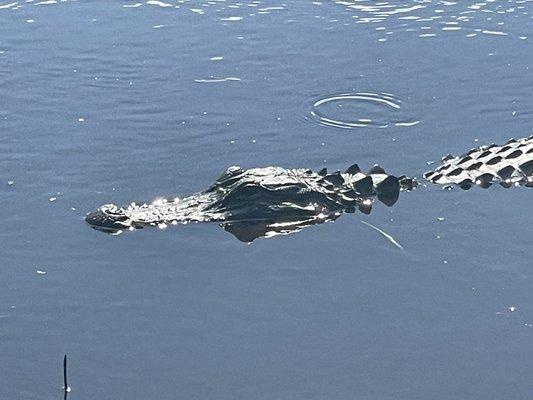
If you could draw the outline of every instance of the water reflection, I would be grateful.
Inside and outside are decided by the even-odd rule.
[[[478,36],[511,37],[526,41],[527,33],[519,30],[521,26],[527,27],[531,20],[531,8],[532,0],[482,1],[413,0],[393,1],[355,0],[337,0],[332,2],[309,2],[317,8],[325,11],[327,7],[344,7],[345,13],[342,18],[332,20],[326,17],[327,13],[320,12],[314,17],[328,23],[363,25],[371,25],[377,36],[377,42],[386,42],[404,33],[409,33],[425,40],[443,35],[460,35],[470,38]],[[148,0],[144,1],[133,1],[116,5],[126,12],[137,12],[136,10],[146,8],[158,8],[165,12],[190,13],[200,16],[215,17],[219,23],[226,25],[237,24],[250,18],[277,13],[284,13],[295,9],[282,1],[262,1],[258,0],[243,2],[222,0],[203,2],[196,0]],[[46,0],[40,1],[26,0],[0,4],[0,11],[18,10],[32,6],[49,7],[73,2],[69,0]],[[288,16],[286,22],[296,21]]]
[[[485,1],[442,1],[420,0],[388,1],[377,2],[370,0],[353,0],[349,1],[341,0],[334,3],[343,7],[352,17],[356,24],[373,24],[379,36],[379,41],[385,41],[398,32],[418,32],[418,36],[422,38],[429,38],[446,34],[462,34],[468,37],[474,37],[479,35],[507,36],[511,33],[505,28],[509,17],[515,19],[522,19],[527,24],[531,18],[529,15],[531,0]],[[522,39],[527,39],[522,35],[517,35]],[[516,21],[514,26],[521,26]]]
[[[335,221],[342,214],[340,213],[304,218],[298,220],[284,219],[274,219],[262,221],[248,221],[223,223],[219,225],[226,231],[230,233],[243,243],[250,243],[259,237],[270,238],[281,235],[286,235],[298,232],[308,227],[327,222]]]

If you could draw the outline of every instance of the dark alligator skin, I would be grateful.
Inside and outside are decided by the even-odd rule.
[[[449,155],[443,158],[443,164],[433,171],[426,172],[423,177],[433,183],[444,185],[454,184],[466,190],[475,185],[486,188],[497,182],[504,187],[519,186],[532,187],[533,183],[532,175],[533,167],[533,135],[531,137],[517,140],[511,139],[504,145],[493,144],[473,149],[459,157]]]
[[[352,213],[358,210],[366,214],[371,212],[373,203],[377,200],[389,207],[397,202],[400,192],[412,190],[418,185],[416,180],[404,176],[396,177],[377,165],[364,174],[355,163],[345,171],[328,174],[325,169],[318,172],[304,169],[286,169],[278,167],[257,168],[245,170],[238,167],[230,167],[207,190],[182,199],[163,199],[139,205],[133,203],[124,207],[108,204],[87,215],[86,220],[93,228],[110,233],[118,233],[150,226],[156,226],[163,229],[170,225],[185,224],[195,222],[216,222],[243,242],[250,242],[259,237],[267,237],[295,232],[312,225],[334,220],[344,213]],[[446,186],[455,185],[466,190],[476,185],[485,188],[496,182],[505,187],[518,186],[533,187],[533,137],[510,141],[504,145],[491,145],[473,149],[458,158],[450,155],[443,158],[443,164],[434,170],[425,173],[424,178],[433,183]]]

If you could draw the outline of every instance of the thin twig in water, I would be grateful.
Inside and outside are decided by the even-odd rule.
[[[64,355],[63,366],[63,371],[64,385],[63,390],[64,388],[64,399],[68,398],[67,397],[68,392],[70,392],[70,387],[68,386],[67,379],[67,355]]]
[[[360,221],[364,224],[372,228],[381,234],[390,242],[398,248],[402,250],[404,250],[402,245],[397,242],[393,237],[382,230],[371,224],[367,222],[363,221]]]

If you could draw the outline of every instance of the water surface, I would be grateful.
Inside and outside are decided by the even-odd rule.
[[[448,153],[458,154],[476,145],[529,136],[532,132],[533,5],[531,1],[275,1],[7,1],[0,4],[0,184],[2,200],[0,320],[0,398],[48,399],[62,396],[62,354],[69,354],[70,399],[410,399],[521,399],[531,396],[533,368],[532,215],[529,189],[445,190],[432,186],[404,194],[394,208],[379,206],[368,216],[359,213],[291,235],[259,240],[248,246],[213,224],[197,224],[111,236],[91,230],[83,221],[85,214],[102,204],[152,200],[162,196],[182,196],[205,189],[228,165],[343,169],[355,162],[367,169],[378,162],[393,173],[421,176],[431,162]],[[361,93],[390,97],[399,108],[371,100],[360,101]],[[403,252],[361,221],[368,222],[394,237],[404,248]],[[321,115],[333,124],[311,116],[317,102],[340,95],[352,97],[319,104]]]

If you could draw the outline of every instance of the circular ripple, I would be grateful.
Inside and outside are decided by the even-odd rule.
[[[325,126],[346,129],[352,129],[372,127],[373,128],[385,128],[395,126],[412,126],[421,122],[406,115],[402,105],[402,101],[392,94],[381,92],[377,93],[369,92],[358,92],[356,93],[342,93],[323,96],[319,98],[313,99],[310,105],[310,111],[307,119],[320,125]]]

